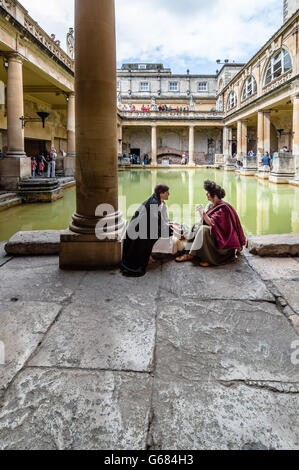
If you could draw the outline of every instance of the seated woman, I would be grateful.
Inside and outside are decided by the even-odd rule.
[[[216,266],[228,263],[234,260],[236,250],[241,251],[246,244],[246,240],[238,215],[233,207],[222,200],[225,196],[225,191],[215,183],[210,181],[205,181],[204,187],[207,192],[207,198],[212,203],[211,207],[206,212],[202,210],[203,224],[193,232],[191,240],[186,245],[186,254],[176,259],[177,262],[193,261],[197,257],[200,261],[200,265],[205,267],[212,265]]]
[[[172,236],[172,227],[168,220],[167,211],[164,201],[168,200],[169,196],[169,187],[162,184],[156,186],[154,194],[146,201],[141,205],[134,215],[127,229],[123,247],[123,255],[120,268],[123,274],[129,276],[141,277],[145,275],[147,266],[155,262],[151,255],[154,246],[160,238],[166,238]]]

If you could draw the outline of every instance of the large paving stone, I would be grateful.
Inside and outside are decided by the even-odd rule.
[[[277,309],[272,303],[245,301],[186,301],[168,297],[159,303],[159,311],[157,327],[156,354],[156,373],[159,378],[176,378],[187,381],[199,381],[214,378],[225,380],[255,380],[292,382],[299,381],[299,366],[293,365],[291,359],[293,342],[298,340],[298,336],[286,318]]]
[[[290,258],[272,258],[274,257],[267,258],[265,257],[263,258],[252,256],[248,258],[248,262],[253,268],[259,274],[263,280],[286,279],[290,279],[299,278],[299,264],[296,259]]]
[[[276,449],[293,450],[299,450],[299,436],[298,432],[299,420],[298,410],[299,404],[299,394],[275,393],[265,388],[258,388],[242,384],[238,384],[227,387],[216,382],[204,383],[185,383],[175,380],[171,382],[155,382],[155,390],[153,402],[154,417],[150,432],[152,436],[151,443],[152,449],[173,450],[241,450],[245,449],[256,450]]]
[[[262,256],[299,256],[299,234],[277,234],[279,235],[274,235],[252,236],[247,238],[248,244],[247,242],[248,249],[251,254]]]
[[[35,450],[53,450],[57,449],[78,450],[88,449],[93,450],[132,450],[145,449],[149,417],[151,389],[151,380],[148,374],[144,374],[101,372],[33,369],[28,368],[20,374],[7,394],[5,403],[0,413],[0,449]]]
[[[150,371],[152,367],[156,333],[155,322],[156,312],[155,299],[159,291],[160,271],[151,271],[142,279],[125,278],[118,271],[102,272],[92,272],[87,274],[72,298],[72,302],[63,312],[58,321],[52,328],[37,355],[31,360],[30,365],[39,366],[58,366],[121,370]]]
[[[190,263],[175,264],[171,262],[163,264],[162,275],[162,284],[161,288],[180,297],[184,297],[202,299],[236,299],[261,300],[274,301],[274,298],[260,278],[247,263],[246,259],[242,256],[237,262],[225,266],[204,268]]]
[[[291,280],[287,281],[273,281],[274,284],[282,295],[287,301],[293,310],[299,315],[299,281]]]
[[[4,390],[19,370],[23,367],[25,363],[37,347],[42,339],[44,334],[55,319],[59,312],[61,307],[53,303],[29,302],[19,302],[15,303],[9,302],[0,302],[0,341],[4,342],[5,350],[5,364],[0,366],[0,397]]]
[[[43,230],[41,231],[32,231],[18,232],[12,236],[8,242],[5,247],[7,253],[11,255],[55,255],[59,254],[60,242],[60,235],[66,231],[52,230]]]
[[[11,268],[10,262],[1,268],[0,300],[9,300],[12,298],[16,298],[20,300],[52,302],[60,302],[69,299],[76,289],[84,276],[84,272],[70,272],[60,271],[57,264],[50,265],[46,262],[39,266],[40,259],[37,266],[31,265],[25,266],[25,263],[20,258],[18,266],[18,261],[14,262]]]

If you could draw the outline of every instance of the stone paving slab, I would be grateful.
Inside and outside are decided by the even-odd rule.
[[[71,368],[82,368],[107,370],[150,371],[152,367],[155,342],[155,309],[153,305],[144,306],[112,298],[111,302],[105,302],[105,298],[99,298],[98,302],[72,303],[63,311],[58,321],[52,328],[35,357],[29,362],[30,366],[55,366]]]
[[[176,377],[181,380],[192,381],[206,380],[213,378],[224,380],[253,380],[299,382],[299,365],[293,365],[291,361],[292,349],[292,344],[298,340],[298,336],[288,321],[277,309],[275,305],[263,302],[239,301],[186,301],[174,298],[165,297],[159,304],[159,311],[157,327],[156,354],[156,375],[160,378],[167,378]]]
[[[19,375],[7,394],[5,402],[0,414],[0,449],[37,450],[54,450],[58,449],[75,450],[132,450],[145,449],[149,418],[151,387],[151,378],[146,374],[79,371],[29,369],[24,371]]]
[[[290,279],[299,278],[299,264],[295,258],[263,258],[252,256],[248,257],[248,261],[255,271],[260,275],[263,280],[286,279]]]
[[[273,281],[274,284],[278,290],[286,300],[294,311],[299,315],[299,281],[293,280],[289,280],[287,281]]]
[[[119,370],[150,371],[152,367],[156,330],[155,325],[156,309],[155,300],[158,294],[161,278],[161,267],[149,269],[145,277],[137,279],[122,276],[118,270],[90,272],[86,274],[72,298],[72,302],[62,313],[58,321],[52,328],[36,356],[31,360],[30,365],[41,366],[85,367],[90,368]]]
[[[0,341],[4,342],[5,350],[5,364],[0,366],[0,396],[9,383],[24,365],[39,344],[47,330],[58,314],[61,308],[59,305],[52,303],[30,302],[0,302]]]
[[[299,436],[298,432],[299,422],[298,408],[299,404],[299,394],[274,393],[268,389],[238,384],[227,387],[217,382],[203,383],[183,383],[175,379],[170,382],[156,382],[153,402],[154,418],[150,431],[151,437],[151,449],[167,450],[263,450],[270,449],[299,450]]]
[[[0,300],[9,300],[14,297],[22,301],[60,302],[69,299],[78,286],[85,274],[84,272],[67,272],[59,270],[58,264],[53,265],[43,264],[26,268],[21,260],[18,269],[18,262],[11,267],[9,263],[0,269],[1,280],[0,287]]]
[[[245,257],[241,256],[237,262],[225,266],[204,268],[190,263],[175,264],[171,262],[163,264],[161,289],[167,291],[180,297],[184,297],[202,299],[226,299],[257,300],[274,301],[274,298],[260,278],[247,263]]]

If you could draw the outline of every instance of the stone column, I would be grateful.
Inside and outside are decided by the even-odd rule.
[[[122,151],[122,142],[123,144],[122,137],[122,127],[121,123],[119,124],[118,125],[118,156],[122,156],[123,152]]]
[[[223,131],[223,153],[224,157],[226,157],[230,156],[229,145],[229,140],[230,128],[229,128],[226,126],[224,126]]]
[[[31,160],[27,158],[24,149],[24,130],[20,118],[24,116],[23,80],[22,70],[23,58],[18,54],[11,54],[8,60],[7,91],[7,118],[8,140],[8,146],[7,157],[1,161],[0,172],[0,186],[4,189],[17,189],[18,182],[23,178],[31,176]]]
[[[247,122],[246,120],[242,120],[241,123],[242,130],[241,143],[241,153],[242,157],[246,156],[247,154]]]
[[[195,166],[194,157],[194,126],[189,126],[189,166]]]
[[[67,119],[67,155],[64,159],[64,172],[65,176],[75,176],[75,158],[76,154],[75,125],[75,97],[74,93],[70,93],[68,98]]]
[[[264,115],[264,153],[267,152],[270,154],[270,150],[271,140],[270,142],[271,134],[271,122],[270,111],[267,111],[263,113]]]
[[[240,119],[237,123],[237,157],[242,157],[242,122]]]
[[[152,156],[152,160],[151,165],[153,166],[157,166],[157,129],[156,125],[153,125],[151,129],[152,129],[151,140]]]
[[[297,95],[292,99],[293,103],[293,135],[292,154],[294,155],[295,163],[296,175],[296,179],[299,179],[299,95]]]
[[[261,158],[263,157],[264,153],[264,115],[263,111],[259,111],[258,114],[257,133],[257,154],[258,164],[260,167],[261,163]]]
[[[92,269],[118,265],[121,259],[121,237],[125,225],[118,210],[117,130],[116,77],[115,11],[113,0],[75,0],[75,11],[76,49],[75,53],[76,69],[75,79],[76,99],[76,174],[77,180],[76,203],[76,212],[71,223],[69,232],[61,236],[60,255],[60,267],[66,269]]]

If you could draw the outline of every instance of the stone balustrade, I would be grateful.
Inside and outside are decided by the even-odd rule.
[[[224,118],[224,114],[219,112],[213,112],[191,111],[183,111],[181,112],[175,111],[125,111],[119,109],[118,111],[121,117],[125,119],[131,119],[135,120],[138,119],[169,120],[173,119],[174,120],[199,119],[203,119],[216,120]]]
[[[47,49],[67,67],[72,71],[74,71],[74,62],[50,37],[29,15],[26,9],[18,2],[14,0],[0,0],[0,6],[12,16],[16,21],[20,23],[23,28],[29,32],[38,42]]]

